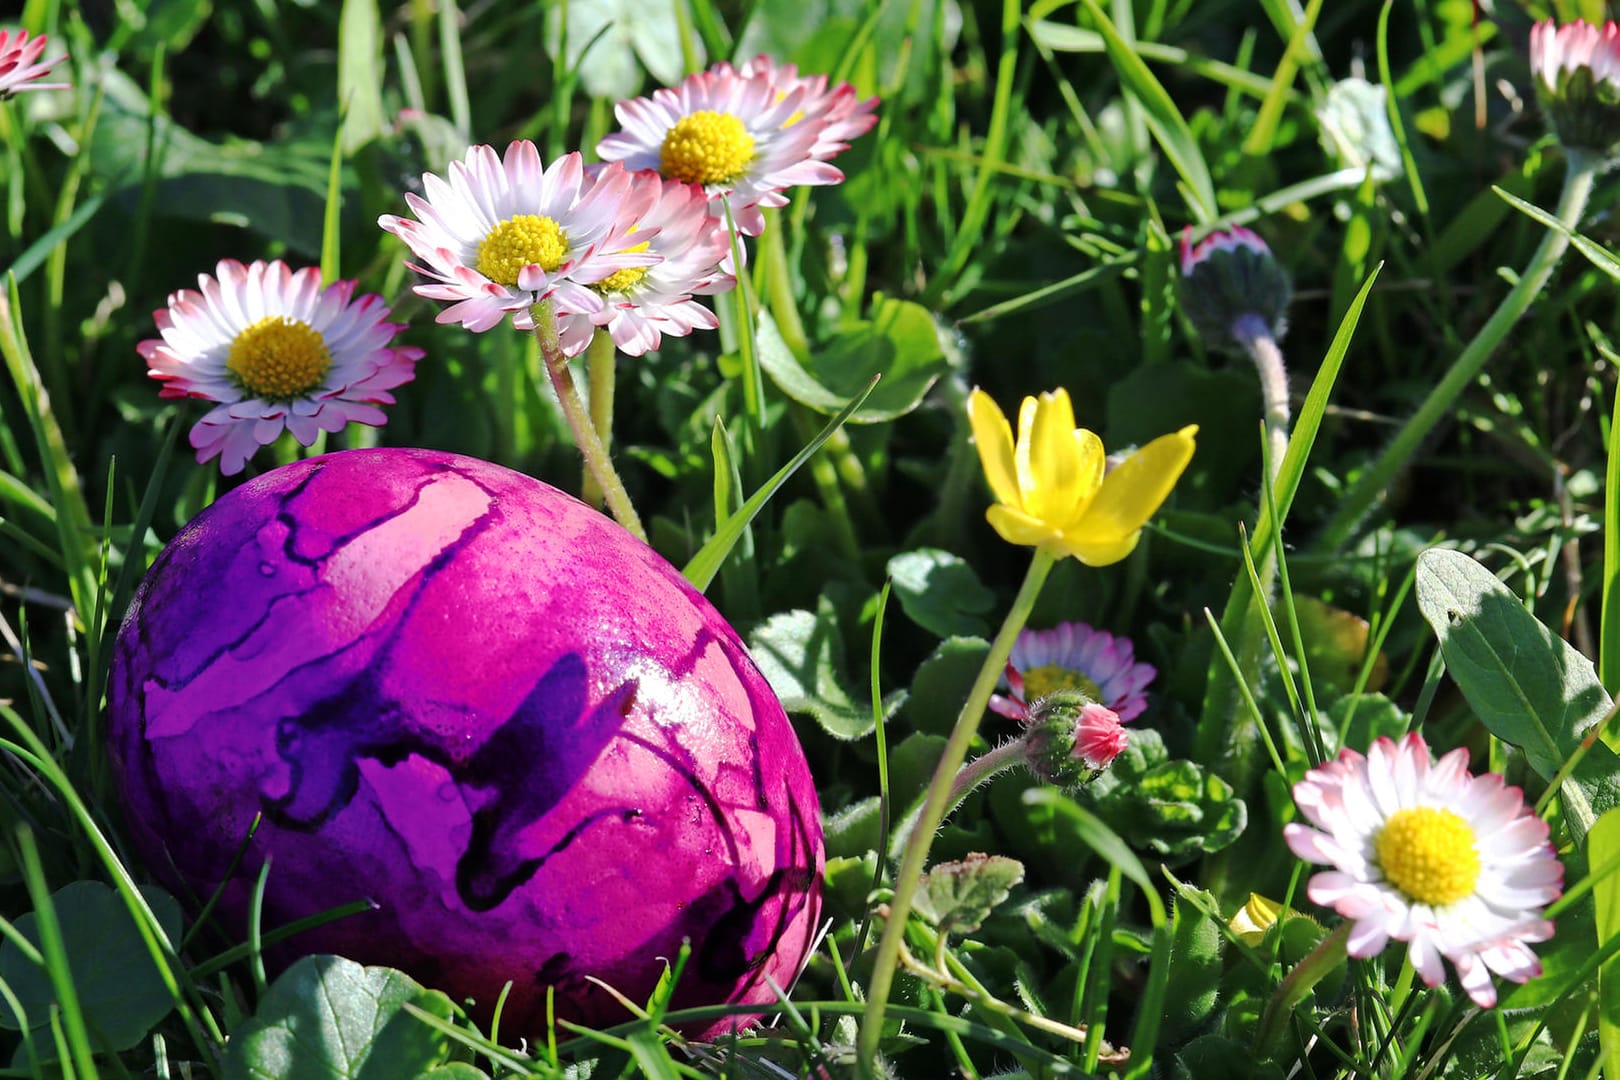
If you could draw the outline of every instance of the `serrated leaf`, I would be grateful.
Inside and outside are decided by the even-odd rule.
[[[882,374],[882,381],[848,421],[858,424],[888,421],[914,410],[935,381],[950,368],[933,319],[926,308],[911,302],[880,297],[874,302],[870,318],[844,326],[803,365],[793,356],[767,312],[759,313],[758,348],[760,365],[786,395],[823,413],[834,413],[864,388],[874,375]]]
[[[832,603],[822,595],[816,612],[796,610],[774,615],[749,634],[749,646],[757,664],[788,711],[810,714],[826,732],[841,740],[858,740],[873,732],[875,725],[871,703],[847,688],[850,684],[844,672],[844,646]],[[897,693],[884,700],[884,713],[888,717],[904,698]]]
[[[979,616],[992,608],[995,598],[965,561],[951,552],[932,548],[924,548],[896,555],[888,561],[887,571],[903,610],[918,625],[942,638],[986,636],[988,625]]]
[[[963,860],[938,864],[922,877],[914,903],[915,911],[945,933],[971,933],[977,930],[992,911],[1006,900],[1012,888],[1024,879],[1023,863],[1007,857],[973,853]]]
[[[1464,553],[1436,548],[1419,555],[1415,588],[1419,609],[1437,635],[1448,670],[1482,723],[1497,737],[1523,750],[1532,770],[1549,781],[1581,744],[1583,735],[1606,716],[1612,704],[1590,661],[1528,612],[1518,597],[1489,570]],[[1594,742],[1561,788],[1565,812],[1582,837],[1599,815],[1620,799],[1615,783],[1620,762],[1606,744]]]
[[[173,1000],[123,899],[111,888],[97,881],[76,881],[53,894],[52,902],[67,954],[69,971],[96,1051],[113,1052],[135,1047],[173,1009]],[[49,1029],[51,1011],[58,1001],[48,974],[8,938],[0,948],[0,982],[11,988],[34,1034],[35,1051],[53,1061],[56,1048]],[[181,922],[178,905],[170,895],[153,885],[140,889],[170,941],[178,940]],[[16,920],[16,930],[37,948],[40,941],[35,914],[29,913]],[[17,1031],[21,1026],[7,999],[0,995],[0,1028]]]
[[[1131,730],[1127,748],[1085,792],[1095,803],[1097,816],[1127,840],[1133,848],[1150,850],[1170,861],[1180,861],[1198,854],[1218,851],[1234,842],[1247,824],[1247,807],[1225,781],[1197,762],[1169,759],[1161,737],[1151,729]]]
[[[448,1021],[453,1005],[443,993],[426,989],[401,972],[385,967],[366,967],[338,956],[316,955],[297,961],[270,986],[254,1015],[233,1033],[223,1065],[224,1080],[395,1080],[403,1076],[415,1077],[446,1064],[450,1049],[450,1038],[403,1009],[407,1003]]]

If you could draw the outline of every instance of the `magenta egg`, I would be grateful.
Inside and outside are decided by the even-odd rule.
[[[375,907],[292,938],[291,948],[399,967],[485,1016],[509,981],[502,1034],[531,1035],[543,1028],[549,987],[560,1017],[603,1026],[629,1017],[592,976],[643,1002],[686,940],[692,948],[675,1004],[766,1003],[793,980],[814,934],[823,858],[818,800],[801,747],[778,701],[729,624],[666,561],[591,508],[537,480],[486,462],[432,450],[379,449],[335,453],[276,469],[228,493],[173,538],[144,579],[117,637],[109,688],[109,729],[130,838],[153,876],[199,903],[224,884],[219,918],[232,934],[243,932],[253,881],[269,862],[262,926],[266,930],[363,898]]]

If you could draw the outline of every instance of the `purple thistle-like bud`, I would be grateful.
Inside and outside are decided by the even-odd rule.
[[[1281,339],[1286,329],[1284,314],[1293,293],[1289,276],[1259,235],[1238,225],[1213,232],[1194,244],[1190,227],[1183,235],[1181,253],[1181,306],[1207,343],[1215,347],[1242,348],[1242,339],[1233,329],[1241,321],[1261,321],[1273,339]]]

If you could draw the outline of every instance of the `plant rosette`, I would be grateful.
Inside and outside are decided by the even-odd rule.
[[[487,1018],[509,980],[501,1030],[531,1036],[544,1031],[549,987],[560,1018],[603,1027],[630,1015],[594,978],[637,1002],[646,1001],[687,940],[692,948],[671,1005],[764,1004],[800,970],[817,920],[823,853],[818,798],[799,742],[775,696],[729,625],[673,567],[600,514],[539,481],[485,462],[433,450],[373,449],[330,454],[273,470],[224,496],[174,538],[145,578],[118,636],[109,689],[110,732],[130,836],[152,874],[200,899],[223,887],[219,916],[230,934],[243,934],[256,878],[265,869],[264,931],[362,899],[374,908],[297,935],[273,960],[322,951],[400,968]],[[749,1021],[733,1016],[691,1033],[708,1037]]]

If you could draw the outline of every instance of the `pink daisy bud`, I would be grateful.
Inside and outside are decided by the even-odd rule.
[[[1239,347],[1244,338],[1260,328],[1273,340],[1280,340],[1285,331],[1284,313],[1292,295],[1290,278],[1259,235],[1238,225],[1212,232],[1194,244],[1190,228],[1182,235],[1180,305],[1210,347]],[[1261,327],[1243,328],[1245,321],[1258,321]]]
[[[1535,87],[1554,133],[1565,147],[1609,156],[1620,148],[1620,26],[1609,20],[1601,28],[1583,20],[1559,26],[1550,18],[1533,26],[1530,41],[1530,60]]]

